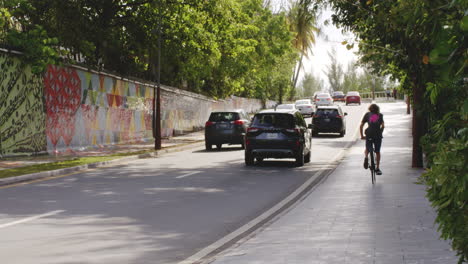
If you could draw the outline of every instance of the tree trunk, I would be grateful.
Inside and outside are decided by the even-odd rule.
[[[407,109],[407,114],[409,115],[411,111],[410,108],[410,100],[408,95],[405,95],[406,99]]]
[[[424,135],[425,131],[425,127],[424,122],[425,122],[422,109],[423,95],[423,85],[421,85],[419,81],[415,81],[413,88],[413,103],[414,103],[413,107],[412,126],[413,126],[412,131],[413,141],[412,164],[413,168],[423,168],[423,153],[422,149],[420,145],[420,138]]]
[[[301,56],[299,63],[299,65],[295,74],[295,76],[293,80],[293,89],[297,88],[296,87],[297,82],[299,73],[301,68],[302,68],[302,63],[304,55],[304,53],[302,53]]]

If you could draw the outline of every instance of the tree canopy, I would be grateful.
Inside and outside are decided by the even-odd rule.
[[[285,10],[274,14],[262,0],[226,0],[220,1],[156,0],[0,0],[0,42],[4,46],[24,52],[27,59],[34,64],[36,72],[44,69],[46,64],[61,61],[73,63],[83,63],[89,67],[108,70],[123,75],[155,80],[158,67],[160,67],[162,83],[219,98],[234,95],[261,98],[281,99],[292,94],[291,78],[300,52],[304,51],[294,45],[297,33],[290,23]],[[162,52],[161,65],[157,65],[157,44],[159,35],[162,40]]]

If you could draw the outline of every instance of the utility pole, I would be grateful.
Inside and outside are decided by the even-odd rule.
[[[372,96],[372,101],[375,101],[375,92],[376,84],[375,75],[373,78]]]
[[[161,79],[160,81],[161,65],[161,8],[160,1],[158,7],[157,43],[157,86],[154,90],[153,97],[153,136],[155,140],[155,147],[154,145],[155,150],[160,150],[162,146],[161,141],[161,89],[160,85]]]

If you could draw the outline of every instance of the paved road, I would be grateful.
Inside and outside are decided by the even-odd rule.
[[[313,139],[312,163],[300,168],[293,167],[293,160],[268,160],[256,167],[245,167],[242,150],[232,146],[219,151],[206,152],[203,148],[169,154],[160,158],[139,160],[115,167],[89,171],[54,179],[18,186],[0,189],[0,255],[4,263],[49,263],[153,263],[157,264],[177,263],[243,225],[283,199],[322,168],[327,167],[331,159],[345,146],[353,141],[354,132],[365,109],[364,106],[343,106],[348,115],[348,134],[342,138],[335,136],[321,136]]]

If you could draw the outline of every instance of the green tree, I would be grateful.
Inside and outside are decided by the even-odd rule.
[[[293,41],[293,46],[297,49],[300,54],[300,58],[292,79],[293,86],[295,89],[298,79],[300,70],[302,69],[303,57],[307,58],[311,51],[312,46],[315,44],[316,34],[319,34],[319,29],[316,24],[317,16],[317,8],[316,1],[310,0],[300,0],[292,2],[288,14],[288,18],[290,25],[290,30],[295,33],[295,37]]]
[[[300,97],[306,97],[311,98],[314,94],[316,92],[321,91],[324,87],[323,80],[316,76],[310,73],[306,73],[303,80],[302,81],[300,87],[298,88]]]
[[[325,71],[324,72],[326,75],[330,86],[330,90],[331,92],[338,91],[342,91],[344,72],[343,67],[337,58],[335,49],[332,49],[332,51],[329,51],[328,54],[330,60],[330,64],[327,66]]]

